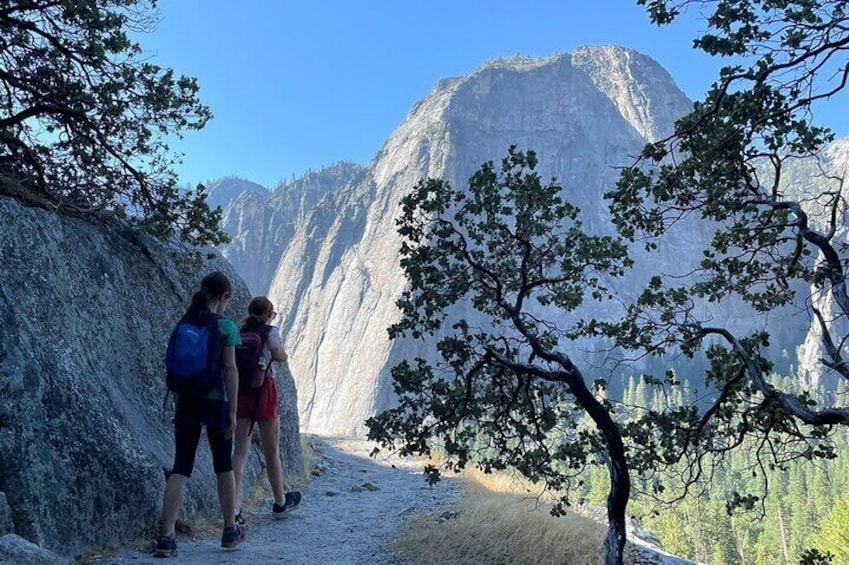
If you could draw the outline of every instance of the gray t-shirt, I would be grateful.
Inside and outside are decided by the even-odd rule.
[[[272,361],[272,355],[269,343],[273,336],[278,341],[282,343],[279,327],[272,326],[269,332],[268,337],[264,343],[262,352],[261,353],[259,361],[259,366],[264,369],[270,365]]]

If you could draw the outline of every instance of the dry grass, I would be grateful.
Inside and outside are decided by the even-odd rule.
[[[605,531],[604,526],[591,520],[571,514],[558,518],[551,516],[546,505],[540,505],[536,499],[523,498],[514,494],[469,492],[449,512],[457,514],[449,519],[441,518],[446,509],[418,519],[406,525],[405,529],[394,548],[407,557],[429,565],[475,565],[483,563],[491,565],[511,564],[518,565],[598,565],[601,560],[601,546]]]
[[[556,518],[549,513],[554,496],[544,492],[540,486],[503,473],[486,474],[475,469],[465,469],[460,477],[464,484],[465,493],[454,507],[441,509],[428,515],[414,519],[407,523],[392,547],[407,558],[428,565],[477,565],[483,563],[490,565],[597,565],[602,562],[602,544],[606,529],[605,525],[589,518],[572,513]]]
[[[534,497],[541,503],[553,503],[557,497],[550,492],[545,490],[542,486],[534,483],[521,476],[516,476],[506,473],[486,473],[474,467],[468,467],[462,471],[460,476],[466,486],[475,490],[484,492],[517,495],[523,497]]]

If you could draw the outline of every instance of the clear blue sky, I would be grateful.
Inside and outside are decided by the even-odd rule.
[[[203,101],[211,107],[216,117],[201,132],[191,132],[174,147],[186,155],[179,173],[182,182],[192,184],[228,175],[242,176],[271,188],[283,179],[345,159],[367,164],[416,101],[426,96],[438,78],[468,74],[488,59],[517,54],[540,57],[590,44],[615,44],[631,47],[654,58],[670,72],[684,92],[693,99],[700,97],[718,70],[720,62],[692,49],[692,39],[705,27],[695,12],[688,13],[681,21],[661,29],[651,25],[643,8],[633,0],[561,0],[557,1],[443,0],[416,2],[397,0],[314,0],[307,2],[278,0],[160,0],[161,23],[155,33],[138,38],[157,63],[198,78]],[[833,109],[834,101],[823,118],[842,134],[849,133],[847,118]]]

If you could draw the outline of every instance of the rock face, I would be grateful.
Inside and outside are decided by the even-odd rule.
[[[273,192],[247,180],[232,178],[221,179],[210,184],[208,202],[214,206],[222,206],[224,213],[222,228],[233,237],[231,243],[222,248],[222,253],[242,276],[253,294],[257,295],[266,293],[280,259],[281,253],[306,215],[325,197],[338,191],[362,173],[362,167],[354,163],[341,162],[280,184]]]
[[[400,199],[423,177],[439,177],[459,187],[486,161],[502,159],[510,145],[537,151],[542,178],[556,177],[564,190],[564,197],[581,208],[584,228],[594,234],[610,234],[608,203],[602,195],[616,184],[620,167],[630,165],[645,143],[671,133],[675,119],[691,110],[691,104],[663,68],[649,58],[625,47],[587,47],[541,60],[514,58],[489,62],[468,76],[441,80],[426,98],[417,103],[362,173],[336,191],[325,195],[313,208],[299,218],[278,262],[268,293],[283,314],[282,323],[298,392],[302,428],[317,434],[362,435],[366,417],[393,405],[390,370],[399,360],[432,355],[432,343],[389,341],[385,330],[400,317],[395,302],[407,283],[399,264],[400,239],[396,230]],[[633,248],[636,269],[614,287],[624,298],[635,296],[654,272],[683,275],[699,262],[700,252],[711,236],[711,226],[692,218],[682,221],[651,256]],[[696,313],[738,332],[769,323],[739,303],[730,303],[714,311],[701,304]],[[780,314],[770,319],[774,348],[794,349],[808,329],[808,319]],[[611,355],[597,343],[581,342],[569,353],[585,366],[597,371],[587,378],[611,377]],[[611,302],[572,314],[611,319],[618,314],[620,306]],[[632,363],[631,373],[659,369],[659,360]],[[254,208],[237,200],[229,212],[236,217]],[[453,314],[468,318],[475,315],[460,305]]]
[[[195,268],[177,260],[164,246],[114,229],[98,228],[82,221],[23,206],[9,198],[0,198],[0,425],[0,490],[8,501],[15,534],[68,558],[94,547],[124,542],[151,528],[158,517],[165,477],[173,458],[173,434],[169,412],[163,410],[164,386],[163,357],[170,331],[183,312],[203,275],[214,269],[225,271],[234,283],[234,295],[228,315],[238,319],[246,310],[248,290],[225,260],[215,259]],[[191,520],[213,518],[219,513],[213,472],[207,446],[202,442],[181,517]],[[300,446],[296,418],[285,422],[283,444]],[[287,462],[290,470],[303,473],[300,452],[296,461]],[[248,471],[248,477],[258,474],[255,458]]]
[[[0,492],[0,536],[14,532],[14,524],[11,513],[11,509],[9,507],[4,493]]]
[[[543,60],[510,59],[491,62],[467,77],[441,80],[425,100],[418,103],[368,166],[361,182],[326,203],[302,223],[284,252],[269,293],[280,304],[295,305],[285,316],[292,370],[297,382],[302,426],[314,433],[361,435],[365,418],[392,403],[389,370],[399,359],[422,353],[420,344],[389,342],[385,329],[399,318],[395,302],[406,283],[399,265],[400,240],[395,225],[400,198],[422,177],[442,177],[458,187],[485,161],[501,159],[511,144],[538,152],[542,177],[556,176],[565,189],[567,198],[582,208],[585,225],[590,231],[606,230],[607,211],[602,196],[619,175],[613,166],[627,164],[647,140],[671,131],[673,118],[686,112],[691,105],[664,70],[652,60],[626,48],[593,47]],[[685,237],[675,245],[688,246]]]
[[[68,559],[61,557],[55,553],[45,549],[19,536],[12,534],[0,535],[0,565],[64,565],[68,563]]]
[[[264,200],[269,196],[270,191],[265,187],[251,181],[237,177],[225,177],[211,182],[207,186],[207,204],[211,207],[221,207],[226,210],[231,203],[238,198],[244,195],[252,195]]]
[[[844,216],[843,225],[836,231],[834,240],[836,246],[849,244],[849,226],[847,222],[849,211],[849,184],[844,180],[849,166],[849,138],[844,138],[831,144],[827,147],[818,163],[810,161],[797,168],[793,181],[800,185],[814,188],[811,192],[840,191],[844,207],[841,212]],[[798,373],[804,388],[815,389],[821,385],[832,392],[836,389],[838,381],[842,379],[837,372],[826,367],[820,360],[825,357],[822,342],[822,330],[818,322],[812,320],[810,330],[804,342],[798,349],[797,354],[799,362]],[[844,359],[849,355],[849,351],[843,337],[849,335],[849,321],[836,303],[830,290],[824,292],[822,288],[812,286],[810,290],[813,304],[822,314],[826,321],[835,343],[839,344]]]

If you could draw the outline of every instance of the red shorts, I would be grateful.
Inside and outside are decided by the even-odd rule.
[[[250,419],[256,421],[263,421],[276,419],[279,415],[278,408],[278,396],[274,379],[272,375],[268,374],[265,379],[263,384],[258,393],[255,389],[243,394],[241,390],[238,396],[237,413],[237,418],[242,419]]]

